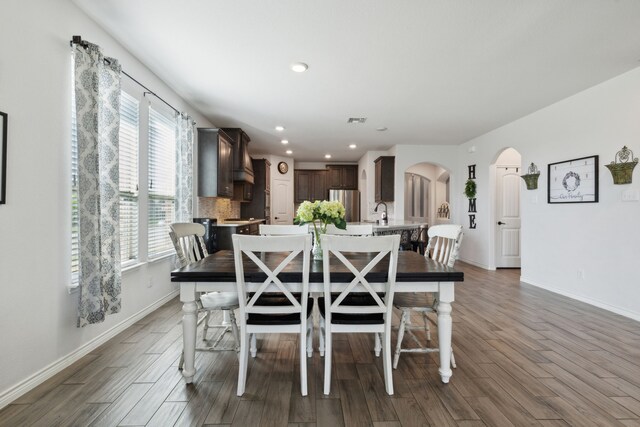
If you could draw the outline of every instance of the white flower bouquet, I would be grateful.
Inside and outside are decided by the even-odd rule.
[[[320,239],[320,235],[326,233],[327,225],[333,224],[340,229],[346,229],[345,213],[345,209],[341,202],[337,201],[323,201],[314,201],[316,202],[305,201],[299,206],[293,223],[301,225],[312,223],[314,228],[315,243],[314,248],[314,258],[321,258]]]

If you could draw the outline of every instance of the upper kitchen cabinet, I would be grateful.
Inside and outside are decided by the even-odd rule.
[[[301,203],[307,200],[311,201],[327,199],[327,186],[326,184],[327,170],[294,170],[294,203]]]
[[[270,220],[270,162],[265,159],[253,159],[253,168],[255,175],[255,181],[253,186],[253,194],[251,202],[241,204],[241,218],[247,218],[266,219],[268,224]]]
[[[328,181],[328,189],[358,189],[358,184],[357,179],[358,169],[358,165],[327,165]]]
[[[221,128],[232,139],[233,145],[233,180],[251,184],[254,184],[254,172],[252,164],[252,160],[249,154],[248,147],[250,140],[249,136],[240,128]]]
[[[198,197],[225,197],[229,198],[233,197],[233,144],[232,140],[222,129],[214,128],[198,128]]]
[[[387,202],[394,201],[394,173],[395,157],[391,156],[383,156],[378,158],[374,161],[375,165],[375,202]]]

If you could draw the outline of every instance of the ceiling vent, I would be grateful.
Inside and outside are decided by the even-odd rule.
[[[353,118],[349,118],[347,122],[351,124],[361,124],[365,123],[367,119],[366,117],[362,117],[358,118],[352,117]]]

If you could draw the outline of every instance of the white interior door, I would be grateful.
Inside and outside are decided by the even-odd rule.
[[[519,166],[510,167],[502,166],[496,166],[496,238],[496,267],[520,267],[520,230],[521,226],[520,209],[520,185]]]
[[[289,180],[277,179],[273,179],[271,191],[272,203],[272,224],[293,224],[293,183]]]

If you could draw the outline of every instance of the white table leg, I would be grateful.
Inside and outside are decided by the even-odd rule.
[[[180,299],[183,303],[183,319],[182,323],[183,329],[183,339],[184,367],[182,373],[185,379],[186,383],[191,383],[195,374],[195,354],[196,342],[197,320],[197,309],[195,287],[195,283],[181,283]]]
[[[439,371],[443,383],[448,383],[453,373],[451,367],[451,353],[452,331],[452,321],[451,314],[452,310],[451,303],[454,299],[454,284],[451,282],[444,282],[440,284],[440,291],[438,296],[439,300],[437,311],[438,311],[438,327],[439,349],[440,366]]]

